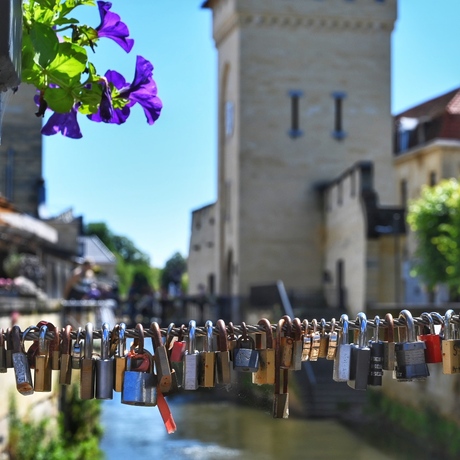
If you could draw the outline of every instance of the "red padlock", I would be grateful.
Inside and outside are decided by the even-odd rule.
[[[430,332],[429,334],[423,334],[419,336],[420,340],[425,342],[426,347],[425,350],[425,357],[426,363],[442,363],[442,358],[441,337],[435,333],[434,322],[430,313],[424,312],[421,316],[422,319],[428,321],[428,325]]]

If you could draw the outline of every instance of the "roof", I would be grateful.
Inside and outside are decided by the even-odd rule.
[[[92,259],[96,265],[116,265],[116,258],[115,256],[96,235],[91,235],[89,236],[85,236],[79,237],[79,242],[82,246],[83,257]]]
[[[460,87],[443,94],[402,112],[394,117],[395,127],[395,154],[402,153],[412,148],[426,143],[435,139],[449,139],[460,140]]]
[[[453,90],[406,110],[398,115],[394,118],[398,119],[402,117],[415,118],[433,118],[446,112],[453,114],[460,114],[460,87]]]

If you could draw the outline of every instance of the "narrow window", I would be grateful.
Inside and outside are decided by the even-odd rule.
[[[405,207],[408,199],[408,187],[407,180],[403,179],[400,182],[400,195],[401,205]]]
[[[334,129],[332,135],[335,139],[340,140],[344,139],[346,137],[346,133],[343,129],[343,101],[347,95],[343,92],[333,92],[332,96],[334,99]]]
[[[437,182],[436,177],[436,172],[432,171],[431,170],[429,177],[429,183],[430,187],[431,187],[435,186]]]
[[[298,90],[291,90],[288,94],[291,100],[291,128],[288,133],[291,138],[295,138],[299,137],[304,133],[300,129],[299,107],[300,99],[303,95],[303,92]]]

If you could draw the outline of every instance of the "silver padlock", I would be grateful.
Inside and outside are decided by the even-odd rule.
[[[83,400],[94,399],[95,373],[95,361],[93,358],[93,324],[89,321],[85,327],[84,350],[84,355],[80,360],[80,398]]]
[[[197,390],[199,385],[200,356],[196,349],[196,323],[194,320],[190,320],[188,330],[189,339],[188,340],[188,348],[185,354],[184,359],[183,388],[186,390]]]
[[[113,358],[110,355],[110,332],[108,323],[103,323],[101,334],[101,356],[99,360],[96,360],[96,379],[95,393],[96,399],[100,399],[104,400],[113,399],[114,362]]]
[[[24,350],[23,343],[21,339],[21,332],[19,326],[15,325],[10,331],[12,343],[12,360],[16,382],[16,387],[19,393],[23,395],[30,395],[34,393],[34,388],[33,386],[31,372],[27,356]],[[28,332],[26,331],[24,335]]]
[[[121,396],[121,401],[123,404],[139,406],[156,406],[157,402],[157,376],[152,372],[153,366],[153,357],[148,351],[144,349],[144,331],[141,324],[136,324],[137,340],[137,347],[136,340],[127,356],[127,369],[124,374]]]
[[[347,314],[342,314],[340,319],[341,329],[340,341],[337,350],[333,365],[333,380],[339,382],[345,382],[349,380],[350,376],[350,368],[351,352],[352,346],[349,342],[349,320]]]
[[[234,369],[240,372],[256,372],[259,368],[259,351],[255,349],[255,344],[253,339],[248,334],[246,324],[242,321],[242,335],[238,338],[236,347],[233,351],[233,365]]]

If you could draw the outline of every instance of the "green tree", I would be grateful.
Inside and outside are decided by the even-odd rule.
[[[164,268],[162,269],[160,277],[160,284],[163,289],[167,289],[170,283],[172,283],[177,286],[181,286],[182,278],[187,269],[187,263],[184,257],[177,251],[166,263]]]
[[[410,202],[407,219],[411,229],[415,232],[417,241],[413,273],[421,277],[431,292],[438,283],[444,283],[448,285],[452,294],[457,296],[460,291],[458,280],[460,279],[460,185],[455,179],[443,180],[434,187],[424,187],[419,199]]]
[[[117,272],[120,294],[126,295],[132,282],[133,278],[135,272],[144,272],[150,279],[152,276],[149,256],[136,247],[134,243],[127,237],[114,234],[109,228],[106,223],[100,222],[88,223],[85,228],[85,234],[98,236],[99,238],[116,257],[117,261]]]

